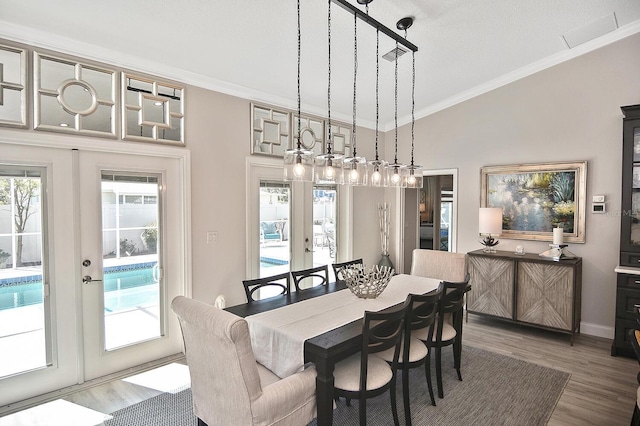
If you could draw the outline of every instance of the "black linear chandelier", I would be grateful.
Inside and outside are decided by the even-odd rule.
[[[399,187],[422,188],[422,172],[419,166],[414,165],[413,157],[414,147],[415,65],[415,53],[419,48],[407,40],[407,29],[413,24],[413,18],[409,17],[402,18],[396,25],[397,29],[405,31],[404,38],[369,15],[369,4],[374,0],[357,0],[358,4],[365,6],[365,12],[345,0],[328,0],[328,123],[326,146],[326,153],[315,157],[313,152],[302,147],[300,135],[301,129],[300,63],[301,49],[300,0],[297,3],[298,46],[297,79],[298,133],[297,146],[285,152],[284,159],[284,180],[289,181],[301,181],[321,183],[337,183],[351,185],[370,185],[376,187]],[[338,154],[332,152],[333,141],[331,119],[331,8],[332,2],[354,15],[354,68],[353,119],[351,137],[352,156],[344,158]],[[365,158],[356,156],[356,88],[358,63],[357,58],[357,25],[358,19],[376,28],[376,107],[375,160],[367,162]],[[378,130],[379,108],[378,96],[379,82],[379,33],[382,33],[395,41],[397,48],[393,51],[395,64],[395,155],[393,165],[379,159],[378,150]],[[412,51],[412,79],[411,160],[410,166],[398,163],[397,154],[397,87],[398,83],[397,60],[400,54],[399,44]]]

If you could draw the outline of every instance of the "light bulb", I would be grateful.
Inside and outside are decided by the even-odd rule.
[[[328,179],[333,179],[335,176],[335,171],[333,167],[329,165],[325,167],[325,177]]]
[[[395,185],[396,184],[400,182],[400,175],[395,171],[392,177],[392,181]]]
[[[301,162],[297,162],[293,169],[294,174],[296,177],[300,177],[304,176],[305,172],[305,168]]]
[[[357,182],[359,178],[359,174],[357,170],[355,168],[351,170],[349,174],[350,180],[353,182]]]
[[[377,169],[371,176],[372,183],[376,184],[380,182],[381,180],[381,174]]]
[[[412,186],[416,184],[416,179],[414,175],[412,174],[411,174],[408,179],[407,183]]]

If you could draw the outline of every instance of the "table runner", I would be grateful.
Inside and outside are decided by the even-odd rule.
[[[437,288],[441,280],[401,274],[392,277],[387,287],[377,299],[362,299],[357,297],[347,289],[317,297],[258,314],[246,317],[249,327],[253,351],[257,361],[282,378],[286,377],[302,369],[304,364],[304,342],[308,339],[334,329],[363,317],[365,311],[378,311],[405,301],[408,294],[422,294]]]

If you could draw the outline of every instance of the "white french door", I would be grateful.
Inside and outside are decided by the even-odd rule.
[[[179,325],[170,311],[170,302],[177,294],[188,294],[189,273],[186,269],[188,246],[186,203],[188,155],[179,150],[154,148],[155,156],[97,151],[55,148],[0,142],[0,247],[2,251],[0,266],[0,346],[9,349],[0,353],[0,362],[12,370],[0,371],[0,407],[181,352],[182,342]],[[30,199],[33,215],[21,214],[28,219],[25,226],[10,226]],[[32,195],[19,201],[18,185],[33,187]]]
[[[79,190],[81,202],[80,215],[80,242],[81,252],[84,359],[85,380],[97,377],[180,352],[182,343],[179,326],[170,313],[170,302],[176,296],[184,293],[184,263],[179,261],[183,256],[181,237],[181,210],[167,207],[181,205],[179,162],[165,158],[80,151],[78,160]]]

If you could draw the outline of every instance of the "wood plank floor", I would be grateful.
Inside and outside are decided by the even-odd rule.
[[[575,336],[574,346],[570,346],[567,335],[485,318],[470,314],[468,323],[464,323],[463,344],[496,352],[570,373],[571,377],[548,424],[552,426],[595,425],[609,426],[629,425],[635,401],[636,390],[638,386],[636,379],[640,366],[637,361],[629,358],[610,356],[611,340],[582,335]],[[118,380],[113,380],[81,391],[66,395],[64,399],[101,412],[109,413],[156,395],[160,392]],[[464,378],[464,359],[462,359],[462,372]]]

